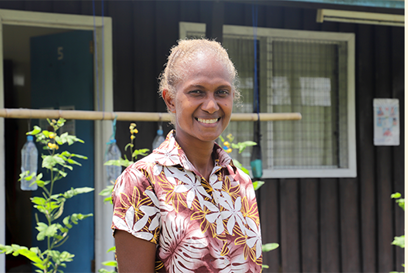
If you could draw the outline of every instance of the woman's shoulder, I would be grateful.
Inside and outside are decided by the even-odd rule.
[[[144,189],[151,186],[150,179],[153,169],[154,165],[152,160],[147,155],[146,157],[136,161],[128,166],[117,179],[114,188],[114,192],[125,192],[129,191],[129,192],[133,191],[133,188],[136,187],[140,189]]]
[[[148,170],[149,170],[149,167],[155,166],[158,156],[157,154],[152,152],[148,155],[138,160],[127,167],[126,169]]]
[[[248,184],[252,184],[252,180],[250,176],[246,173],[240,169],[238,168],[236,168],[236,176],[237,180],[239,180],[241,184],[243,183]]]

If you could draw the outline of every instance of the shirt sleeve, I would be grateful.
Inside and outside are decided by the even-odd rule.
[[[137,169],[134,165],[131,165],[119,176],[115,184],[112,195],[112,200],[114,209],[112,223],[113,232],[116,230],[121,230],[126,231],[138,238],[146,240],[157,244],[160,231],[160,217],[159,202],[148,179],[141,170]]]

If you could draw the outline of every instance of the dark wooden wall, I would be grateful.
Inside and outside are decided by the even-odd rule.
[[[391,245],[394,236],[404,234],[404,213],[390,198],[391,192],[404,192],[404,30],[400,27],[331,23],[316,23],[316,4],[313,8],[280,6],[276,3],[269,5],[265,2],[259,8],[258,27],[341,32],[351,32],[356,34],[356,118],[358,174],[356,178],[270,179],[259,191],[259,201],[264,243],[275,242],[280,244],[279,248],[264,255],[264,263],[271,267],[263,272],[388,272],[394,270],[402,270],[403,250]],[[209,23],[214,21],[209,12],[213,10],[212,1],[112,1],[105,1],[104,15],[113,18],[114,111],[165,111],[165,106],[157,94],[158,78],[171,46],[175,44],[179,36],[178,21]],[[398,98],[400,105],[401,146],[373,146],[373,98]],[[92,1],[0,1],[0,8],[23,10],[93,15]],[[226,24],[252,26],[251,5],[230,2],[224,4],[224,17],[222,21]],[[150,147],[158,125],[140,121],[137,147]],[[118,122],[117,136],[120,147],[124,147],[129,137],[127,122]],[[96,15],[101,16],[101,1],[96,1]]]

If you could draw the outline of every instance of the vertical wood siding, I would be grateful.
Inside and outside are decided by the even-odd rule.
[[[258,194],[264,243],[275,242],[281,244],[279,248],[264,255],[264,263],[270,266],[263,272],[388,272],[394,270],[402,271],[403,251],[390,244],[394,236],[404,234],[404,213],[390,198],[390,194],[397,191],[404,193],[404,28],[380,26],[332,23],[316,23],[316,9],[280,7],[276,4],[259,7],[258,26],[274,28],[355,33],[356,37],[356,118],[358,176],[354,178],[312,179],[268,179]],[[114,111],[165,111],[165,106],[157,93],[158,77],[171,47],[179,37],[178,23],[182,21],[205,23],[213,19],[207,14],[212,7],[211,1],[105,1],[104,15],[113,18]],[[373,98],[399,98],[400,108],[401,146],[373,146]],[[93,15],[92,1],[0,1],[0,8],[10,9]],[[251,5],[239,3],[225,2],[223,24],[252,26]],[[137,148],[149,147],[157,129],[157,123],[138,123],[139,132]],[[128,141],[128,122],[118,122],[117,137],[119,146],[123,147]],[[96,15],[101,16],[101,1],[95,1]],[[165,126],[165,132],[170,131],[170,126]]]

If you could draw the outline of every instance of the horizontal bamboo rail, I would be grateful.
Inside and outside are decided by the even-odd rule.
[[[172,115],[168,113],[146,112],[113,112],[91,111],[69,110],[56,110],[34,109],[4,109],[0,109],[0,117],[6,118],[27,119],[57,119],[59,118],[81,120],[115,120],[113,119],[124,121],[151,121],[155,122],[162,121],[171,121]],[[260,121],[296,120],[301,120],[301,113],[260,113],[259,116]],[[233,113],[230,121],[258,121],[258,114],[252,113]]]

